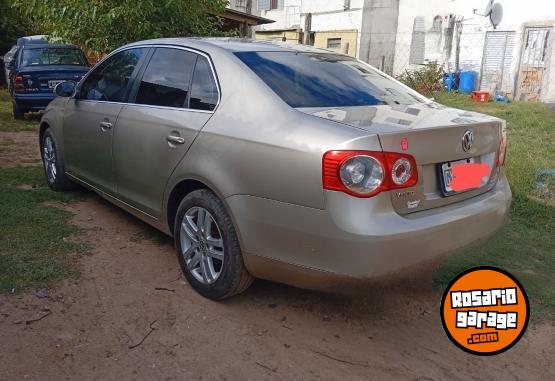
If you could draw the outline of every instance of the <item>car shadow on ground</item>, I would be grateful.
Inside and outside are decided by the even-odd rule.
[[[439,306],[441,296],[439,291],[432,289],[432,273],[440,262],[436,261],[411,268],[403,272],[376,279],[361,280],[357,279],[347,279],[331,288],[323,284],[324,290],[310,290],[264,280],[257,279],[250,288],[241,294],[218,303],[233,309],[249,305],[274,309],[280,306],[302,309],[306,312],[316,314],[320,320],[324,316],[346,316],[369,320],[384,320],[391,316],[411,318],[417,315],[426,316],[434,306]],[[89,190],[82,188],[78,190],[87,198],[93,198],[113,214],[137,231],[130,239],[137,244],[145,243],[144,249],[148,251],[148,244],[157,244],[175,265],[175,273],[181,281],[185,280],[178,263],[172,238],[112,204]]]

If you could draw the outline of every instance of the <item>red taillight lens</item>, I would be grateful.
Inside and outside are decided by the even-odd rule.
[[[358,197],[371,197],[383,191],[410,187],[415,185],[418,180],[416,162],[411,155],[387,152],[371,151],[327,151],[323,157],[323,185],[324,189],[339,191]]]
[[[418,174],[415,160],[411,155],[391,152],[384,152],[387,167],[390,180],[389,189],[400,189],[415,186],[418,180]]]
[[[25,91],[25,87],[24,78],[20,75],[19,75],[15,77],[14,82],[14,92],[19,93],[23,92]]]

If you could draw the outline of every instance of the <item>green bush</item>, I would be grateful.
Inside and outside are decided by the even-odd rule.
[[[435,62],[424,65],[421,69],[410,71],[407,70],[397,78],[406,85],[423,94],[431,94],[431,93],[443,90],[442,79],[443,81],[444,72],[443,67],[436,62]]]

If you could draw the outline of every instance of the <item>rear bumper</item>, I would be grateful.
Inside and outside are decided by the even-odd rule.
[[[48,104],[55,98],[55,93],[43,93],[41,94],[14,94],[13,99],[20,108],[26,110],[41,110],[45,109]]]
[[[256,197],[241,195],[230,197],[226,200],[238,228],[247,268],[257,277],[306,287],[303,277],[312,282],[337,277],[372,278],[397,272],[410,267],[433,260],[455,250],[492,235],[503,225],[508,214],[511,201],[511,192],[504,173],[494,188],[487,193],[450,205],[405,216],[398,215],[392,208],[389,194],[385,193],[370,199],[354,198],[339,192],[326,192],[326,210],[313,209]]]

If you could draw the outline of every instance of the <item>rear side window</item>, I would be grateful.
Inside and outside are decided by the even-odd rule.
[[[195,68],[190,98],[190,109],[213,111],[218,101],[218,89],[208,61],[205,57],[199,56]]]
[[[187,98],[190,90],[193,72],[197,56],[196,54],[186,51],[178,49],[164,48],[157,48],[152,57],[145,71],[141,80],[135,101],[135,103],[140,104],[173,107],[181,108],[186,106]]]
[[[424,102],[423,98],[417,93],[408,89],[370,66],[347,56],[329,53],[281,52],[236,52],[236,56],[242,61],[255,73],[278,95],[292,107],[298,108],[307,107],[341,107],[392,104],[401,104],[405,105]]]
[[[144,54],[144,50],[139,48],[122,51],[112,56],[103,62],[88,75],[81,87],[79,99],[83,99],[101,101],[122,102],[125,100],[130,80],[138,64],[140,59]]]

